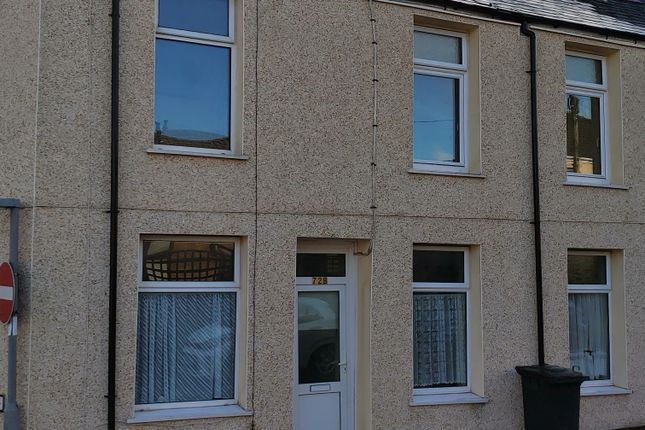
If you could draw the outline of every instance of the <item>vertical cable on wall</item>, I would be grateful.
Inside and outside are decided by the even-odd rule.
[[[376,222],[376,168],[378,133],[378,77],[377,73],[378,57],[378,53],[377,49],[378,45],[376,34],[376,20],[374,16],[373,5],[373,0],[368,0],[369,15],[372,39],[372,97],[373,101],[372,110],[372,131],[371,154],[370,165],[371,187],[370,207],[371,213],[371,229],[369,246],[367,252],[356,252],[357,255],[370,255],[373,249],[373,245],[375,236]]]
[[[378,108],[378,44],[376,28],[376,19],[374,13],[374,7],[373,0],[368,0],[369,17],[371,30],[372,60],[372,131],[371,154],[370,166],[371,184],[371,200],[370,204],[371,216],[371,230],[368,251],[356,254],[367,256],[372,255],[375,240],[376,230],[376,211],[377,207],[376,186],[377,150],[379,121]],[[373,295],[373,287],[370,281],[369,295],[368,330],[368,369],[371,379],[372,346],[373,342],[372,329]],[[371,403],[370,405],[370,416],[371,414]]]

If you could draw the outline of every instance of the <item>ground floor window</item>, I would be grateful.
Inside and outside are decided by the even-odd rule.
[[[137,405],[185,406],[191,403],[226,404],[235,403],[238,365],[239,244],[237,239],[207,238],[155,237],[142,240],[141,280],[139,289],[135,400]]]
[[[464,248],[436,247],[423,247],[419,246],[414,248],[413,263],[413,361],[415,394],[432,394],[442,392],[469,392],[468,334],[469,316],[469,299],[468,250]]]
[[[569,323],[570,359],[572,369],[582,373],[595,383],[610,381],[612,377],[611,372],[610,306],[612,289],[610,273],[610,253],[605,253],[582,251],[570,251],[568,257]]]

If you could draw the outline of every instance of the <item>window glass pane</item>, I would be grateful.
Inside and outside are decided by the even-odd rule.
[[[225,36],[229,36],[229,0],[159,0],[159,26],[163,27],[202,33]]]
[[[453,162],[457,163],[461,161],[459,129],[459,79],[443,77],[415,73],[414,79],[413,132],[413,160],[421,160],[447,162]]]
[[[340,359],[339,316],[339,301],[338,292],[333,291],[329,292],[298,292],[298,342],[299,384],[340,381],[340,372],[339,363]]]
[[[569,322],[570,358],[572,369],[581,372],[592,380],[603,380],[610,379],[609,321],[608,300],[608,294],[586,294],[569,294]]]
[[[297,253],[296,269],[296,277],[346,277],[345,254],[306,253]]]
[[[230,146],[230,48],[160,39],[156,39],[155,94],[155,143],[158,144],[229,150]]]
[[[566,79],[572,81],[582,82],[596,84],[603,84],[602,73],[602,63],[600,60],[567,55],[566,58]]]
[[[568,284],[588,284],[602,285],[607,284],[607,272],[606,257],[601,255],[588,255],[568,254]]]
[[[464,283],[464,252],[460,251],[415,250],[413,251],[413,282],[453,283]]]
[[[414,56],[416,59],[429,60],[449,63],[462,64],[462,38],[440,34],[414,31]]]
[[[143,281],[200,281],[205,282],[228,281],[234,281],[235,243],[221,243],[161,240],[144,240],[143,245]]]
[[[466,293],[414,293],[413,322],[414,342],[413,346],[414,362],[414,388],[446,387],[467,386],[467,350],[466,327]]]
[[[574,94],[567,94],[566,116],[567,120],[567,171],[584,174],[602,174],[602,161],[600,117],[600,98],[596,97]]]
[[[236,293],[139,293],[136,386],[136,404],[164,403],[232,399],[235,393]]]

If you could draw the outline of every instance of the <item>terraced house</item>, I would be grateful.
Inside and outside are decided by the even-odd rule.
[[[514,367],[547,363],[582,373],[579,420],[581,429],[614,429],[645,426],[645,4],[639,0],[73,0],[0,0],[0,221],[0,260],[11,260],[20,285],[15,316],[0,336],[0,376],[4,429],[108,429],[321,430],[522,429],[525,425],[521,379]]]

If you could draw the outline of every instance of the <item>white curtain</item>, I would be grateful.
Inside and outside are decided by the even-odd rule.
[[[571,365],[574,370],[579,371],[592,380],[602,380],[610,378],[609,361],[610,357],[609,346],[609,330],[608,295],[601,293],[580,293],[576,294],[569,294],[569,323],[570,357]]]
[[[463,386],[467,385],[466,293],[414,293],[413,319],[414,341],[414,388],[445,387]]]
[[[136,389],[136,404],[199,401],[234,398],[235,375],[236,293],[140,293],[139,302]]]

